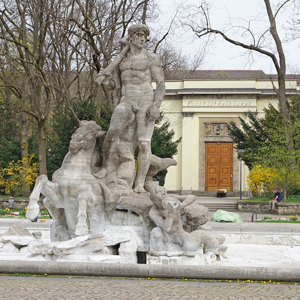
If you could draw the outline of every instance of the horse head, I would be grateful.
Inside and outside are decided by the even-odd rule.
[[[79,127],[72,136],[69,147],[69,151],[73,154],[74,154],[80,150],[82,150],[86,151],[90,149],[95,145],[96,139],[104,135],[106,131],[102,131],[101,127],[94,121],[86,121],[84,120],[79,122]]]

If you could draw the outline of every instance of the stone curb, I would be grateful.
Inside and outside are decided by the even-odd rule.
[[[16,273],[23,274],[37,274],[79,276],[109,276],[116,277],[155,278],[171,278],[180,279],[184,278],[193,279],[213,279],[218,280],[223,279],[234,280],[236,279],[243,280],[271,281],[300,282],[300,269],[288,267],[284,269],[273,267],[236,267],[228,266],[224,267],[218,266],[181,266],[175,265],[171,266],[167,265],[125,264],[113,264],[73,262],[56,262],[16,261],[1,261],[0,268],[0,273],[12,274]]]

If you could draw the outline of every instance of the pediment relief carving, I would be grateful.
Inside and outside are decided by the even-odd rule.
[[[222,136],[228,136],[228,134],[229,132],[227,127],[228,123],[214,122],[206,122],[204,123],[205,129],[205,135]]]

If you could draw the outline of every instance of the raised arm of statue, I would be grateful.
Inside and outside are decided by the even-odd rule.
[[[105,84],[109,84],[109,80],[111,79],[113,70],[117,67],[124,58],[130,49],[130,46],[129,41],[126,46],[123,49],[117,56],[105,69],[100,71],[97,76],[95,81],[98,85]]]
[[[173,194],[171,195],[170,196],[177,199],[182,202],[179,206],[179,209],[185,208],[185,207],[190,205],[195,202],[196,198],[196,196],[194,195],[189,195],[185,196]]]
[[[196,196],[194,195],[188,195],[188,197],[187,195],[185,199],[180,205],[180,209],[186,208],[185,207],[190,205],[195,202],[196,198]]]
[[[129,35],[127,35],[123,37],[119,42],[121,45],[126,46],[130,44],[129,37]]]

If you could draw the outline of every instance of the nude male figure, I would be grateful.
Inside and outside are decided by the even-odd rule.
[[[148,52],[144,48],[145,43],[150,32],[147,26],[143,24],[135,24],[128,29],[129,37],[129,44],[128,51],[125,56],[118,65],[120,71],[121,87],[121,98],[120,102],[115,109],[112,116],[109,129],[106,135],[103,147],[104,162],[99,172],[93,175],[99,178],[105,178],[112,170],[113,166],[114,150],[121,134],[124,128],[136,121],[137,144],[139,148],[139,152],[137,162],[137,174],[134,186],[134,191],[139,193],[145,192],[144,187],[145,179],[150,166],[151,156],[151,140],[154,128],[154,124],[160,113],[159,109],[165,93],[165,85],[163,72],[158,57],[153,53]],[[156,81],[156,89],[154,94],[151,82]],[[102,76],[111,76],[111,74],[107,74],[104,69]]]

